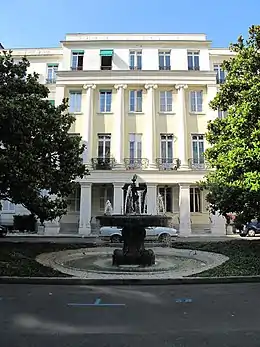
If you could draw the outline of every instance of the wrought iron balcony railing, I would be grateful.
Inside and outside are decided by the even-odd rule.
[[[112,66],[107,66],[101,65],[100,68],[100,70],[112,70]]]
[[[55,84],[56,82],[56,78],[47,78],[46,80],[46,84]]]
[[[124,160],[125,166],[127,170],[142,170],[147,168],[149,164],[149,160],[146,158],[124,158]]]
[[[93,158],[91,159],[92,165],[93,170],[112,170],[112,169],[115,165],[115,159],[113,158]]]
[[[188,70],[191,71],[199,71],[200,70],[200,66],[188,66]]]
[[[159,70],[171,70],[171,66],[169,65],[165,65],[167,66],[159,66]]]
[[[83,65],[78,65],[76,66],[72,66],[71,69],[73,71],[79,71],[83,70]]]
[[[171,171],[172,170],[176,170],[180,167],[181,161],[180,163],[180,159],[176,158],[156,158],[156,162],[158,169],[162,171],[163,170]]]
[[[208,164],[204,158],[196,159],[198,158],[194,159],[195,158],[190,158],[188,161],[188,165],[190,169],[195,170],[206,170],[210,168],[209,164]]]
[[[216,78],[216,82],[217,84],[221,84],[225,83],[225,78],[221,78],[217,76]]]
[[[129,66],[129,69],[132,70],[142,70],[142,66]]]

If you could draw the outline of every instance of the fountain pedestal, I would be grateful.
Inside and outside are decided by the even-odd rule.
[[[114,251],[112,260],[113,264],[117,266],[124,265],[133,265],[150,266],[155,264],[155,256],[154,252],[150,249],[146,250],[144,246],[144,242],[146,234],[145,228],[141,227],[131,227],[127,226],[122,229],[123,249],[117,249]]]

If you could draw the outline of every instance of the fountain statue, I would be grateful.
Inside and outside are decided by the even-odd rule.
[[[157,197],[157,214],[165,214],[165,208],[163,199],[161,194],[159,193]]]
[[[111,203],[108,199],[105,204],[105,206],[104,211],[105,215],[112,215],[113,213],[113,208]]]
[[[99,220],[101,226],[112,226],[121,227],[122,229],[123,249],[115,249],[113,254],[112,261],[113,265],[119,266],[122,265],[131,265],[150,266],[155,264],[155,255],[152,249],[145,249],[144,242],[146,235],[146,228],[150,226],[168,226],[170,222],[171,218],[164,215],[155,214],[153,215],[146,214],[146,200],[147,188],[146,184],[141,184],[137,185],[137,175],[134,175],[130,184],[125,184],[122,188],[124,192],[124,213],[120,215],[118,214],[110,215],[106,214],[101,216],[97,216],[96,219]]]

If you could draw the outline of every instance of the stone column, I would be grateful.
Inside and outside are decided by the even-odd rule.
[[[115,116],[116,114],[114,125],[115,129],[113,133],[117,135],[112,138],[113,144],[113,151],[117,166],[117,167],[122,168],[124,163],[124,159],[125,141],[124,143],[125,135],[124,137],[125,131],[125,111],[124,100],[125,96],[124,91],[127,87],[127,85],[115,85],[114,87],[117,91],[117,104],[116,111]]]
[[[180,236],[189,236],[191,233],[191,227],[190,206],[190,185],[186,183],[179,183],[179,188],[180,186],[179,193],[179,220],[180,218],[179,226],[179,230]]]
[[[60,105],[62,102],[62,101],[65,97],[65,86],[63,85],[56,85],[55,96],[55,105],[56,107]]]
[[[188,169],[188,144],[187,123],[186,106],[185,93],[185,89],[188,89],[187,85],[176,85],[175,87],[178,91],[178,105],[179,123],[179,127],[177,135],[178,136],[179,158],[181,162],[181,169]]]
[[[158,87],[158,85],[148,84],[146,84],[145,87],[147,90],[147,105],[148,105],[146,110],[148,117],[146,125],[147,129],[147,131],[145,137],[145,142],[146,156],[149,161],[149,166],[150,168],[154,168],[156,167],[155,162],[156,146],[157,142],[156,135],[156,117],[155,96],[155,91]]]
[[[122,214],[124,210],[124,206],[123,205],[124,201],[123,200],[123,189],[122,191],[123,184],[121,183],[113,183],[114,187],[113,204],[113,213],[116,214]]]
[[[84,156],[84,162],[88,161],[89,162],[90,161],[93,154],[92,146],[93,142],[93,101],[94,103],[93,92],[97,86],[93,84],[86,84],[82,86],[84,91],[82,103],[83,119],[83,124],[82,122],[83,129],[81,134],[83,140],[87,147],[86,153]]]
[[[210,213],[211,231],[212,236],[222,236],[226,235],[226,218],[221,215],[217,214],[219,213],[217,211],[215,215],[211,214]]]
[[[91,232],[90,224],[91,218],[92,193],[92,184],[87,182],[82,182],[81,185],[80,207],[80,217],[79,230],[79,234],[84,235],[89,235]]]
[[[147,213],[150,214],[157,214],[157,185],[155,184],[147,184]]]

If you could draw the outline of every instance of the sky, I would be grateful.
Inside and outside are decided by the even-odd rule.
[[[39,47],[56,47],[60,45],[60,40],[64,40],[66,33],[201,33],[205,33],[212,42],[213,47],[228,47],[231,42],[235,42],[240,34],[246,36],[249,27],[253,24],[260,24],[260,0],[220,0],[214,1],[196,0],[65,0],[1,0],[0,13],[1,17],[0,24],[0,41],[5,48]]]

